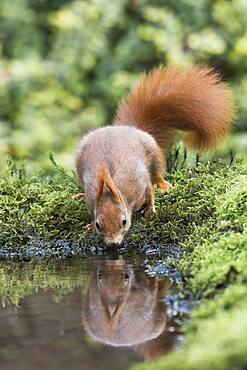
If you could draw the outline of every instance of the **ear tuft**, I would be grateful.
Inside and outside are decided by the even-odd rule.
[[[102,199],[104,187],[104,182],[103,178],[102,178],[99,173],[97,180],[97,190],[98,188],[96,199],[96,204],[98,205]]]
[[[115,184],[114,184],[110,174],[109,171],[105,165],[104,165],[99,169],[98,173],[97,184],[98,191],[97,196],[97,203],[98,205],[101,200],[103,195],[104,185],[108,188],[110,192],[113,197],[114,201],[119,204],[121,203],[121,198],[118,190]]]

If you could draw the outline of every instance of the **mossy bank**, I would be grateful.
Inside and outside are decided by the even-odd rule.
[[[247,323],[247,274],[246,270],[247,262],[247,187],[246,164],[241,162],[230,164],[220,161],[198,164],[192,168],[187,168],[175,171],[170,177],[174,186],[170,194],[156,193],[156,201],[157,213],[155,217],[145,218],[140,214],[134,217],[132,228],[120,250],[121,254],[140,252],[145,253],[147,246],[157,244],[162,245],[166,243],[180,245],[182,253],[179,266],[184,280],[183,294],[198,299],[199,305],[192,312],[190,318],[184,327],[185,341],[180,349],[155,362],[138,365],[135,369],[201,369],[245,369],[247,365],[247,343],[246,339]],[[50,256],[66,257],[74,254],[103,252],[103,246],[94,233],[87,232],[84,227],[89,221],[85,206],[74,199],[73,195],[80,191],[80,187],[74,176],[66,174],[62,169],[57,168],[53,176],[35,175],[26,174],[23,168],[10,164],[9,168],[1,174],[0,185],[0,250],[2,259],[28,259],[36,257],[40,258]]]

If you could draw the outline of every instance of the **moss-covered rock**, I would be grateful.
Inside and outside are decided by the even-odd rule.
[[[90,244],[99,245],[100,243],[94,233],[90,233],[85,230],[85,225],[90,221],[85,206],[74,199],[73,196],[80,191],[80,185],[73,175],[66,174],[61,168],[57,168],[54,176],[46,176],[39,174],[30,175],[26,173],[24,169],[12,163],[6,171],[1,174],[0,183],[0,246],[17,249],[24,248],[26,244],[44,243],[49,243],[58,240],[77,240],[84,246]],[[146,244],[152,242],[169,243],[179,243],[187,239],[189,235],[196,233],[196,237],[200,236],[196,228],[203,226],[215,217],[219,207],[220,197],[222,197],[222,219],[225,223],[225,228],[230,219],[224,209],[230,209],[226,203],[225,193],[233,190],[243,182],[245,169],[243,164],[230,165],[219,162],[215,163],[198,164],[194,169],[187,168],[176,172],[171,176],[174,187],[168,195],[157,191],[156,196],[157,216],[152,218],[145,218],[140,215],[134,217],[132,229],[125,239],[126,245]],[[232,208],[236,202],[232,202]],[[232,181],[235,185],[231,186]]]

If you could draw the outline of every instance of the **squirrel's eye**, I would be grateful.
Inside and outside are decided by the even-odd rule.
[[[126,287],[129,283],[129,274],[125,273],[124,278],[124,283]]]
[[[100,231],[100,226],[98,221],[96,221],[95,225],[98,230]]]
[[[102,279],[102,271],[99,271],[98,274],[98,278],[100,282]]]
[[[127,222],[127,220],[125,219],[122,220],[122,225],[125,226]]]

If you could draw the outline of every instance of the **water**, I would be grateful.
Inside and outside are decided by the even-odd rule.
[[[153,263],[146,259],[132,262],[122,258],[108,258],[104,256],[37,264],[27,263],[0,263],[0,296],[2,304],[0,310],[0,370],[80,370],[115,370],[128,369],[133,363],[144,361],[164,355],[178,345],[181,328],[181,314],[174,290],[179,282],[178,273],[173,271],[169,274],[164,266],[165,262],[160,261]]]

